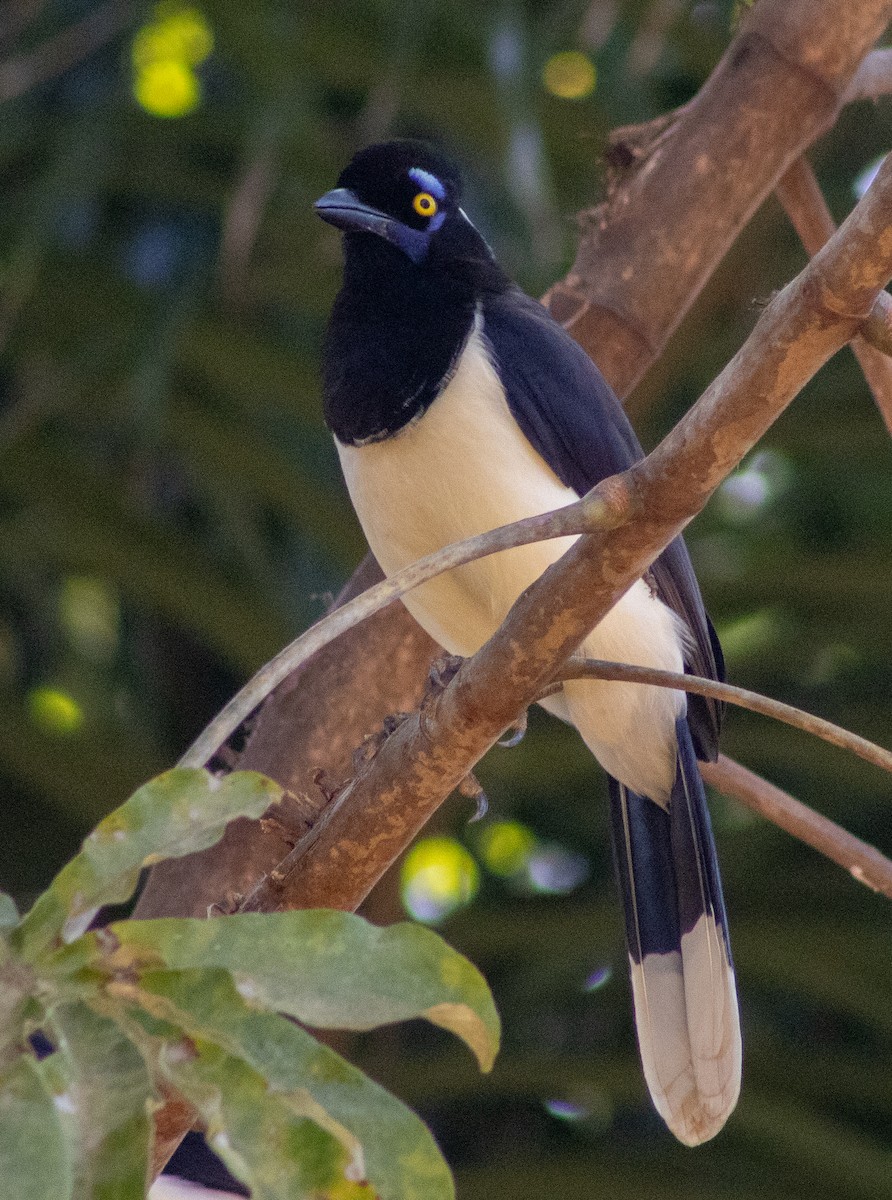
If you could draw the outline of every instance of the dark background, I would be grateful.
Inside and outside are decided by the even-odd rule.
[[[339,244],[310,208],[354,150],[369,140],[403,133],[440,139],[467,171],[466,207],[524,288],[539,295],[573,260],[575,210],[604,194],[599,159],[609,128],[647,119],[692,97],[731,38],[732,4],[658,0],[535,3],[233,2],[132,8],[77,0],[19,0],[0,7],[0,771],[4,796],[0,884],[26,903],[72,852],[89,827],[143,779],[167,767],[249,673],[321,613],[365,550],[320,415],[318,355],[327,312],[339,283]],[[468,827],[469,801],[451,800],[436,824],[440,838],[407,868],[405,897],[418,914],[457,908],[439,927],[487,973],[505,1021],[505,1047],[493,1076],[481,1081],[463,1048],[419,1025],[353,1041],[347,1051],[428,1118],[456,1171],[460,1197],[590,1196],[876,1198],[892,1191],[892,1023],[889,904],[742,808],[716,797],[714,808],[740,980],[746,1050],[744,1096],[725,1133],[698,1152],[678,1147],[650,1109],[636,1060],[621,930],[607,848],[602,778],[572,732],[538,716],[518,750],[493,750],[479,772],[492,804],[488,820]],[[890,454],[888,437],[848,351],[823,370],[689,531],[689,543],[736,682],[814,711],[881,742],[890,742]],[[766,203],[629,405],[645,445],[653,445],[731,356],[770,297],[805,261],[776,201]],[[890,780],[858,760],[765,719],[731,711],[723,749],[882,849],[892,853]],[[812,157],[837,218],[854,203],[857,177],[889,146],[892,101],[852,106]],[[387,882],[370,910],[382,920],[400,916],[398,883]],[[542,80],[546,63],[571,88],[587,94],[561,99]],[[582,64],[552,56],[581,51],[597,69],[593,88]]]

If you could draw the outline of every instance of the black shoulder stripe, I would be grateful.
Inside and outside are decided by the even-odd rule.
[[[644,455],[621,405],[591,359],[539,304],[516,289],[488,299],[483,306],[483,330],[494,352],[494,364],[504,386],[510,409],[525,435],[560,479],[581,495],[602,479],[624,469]]]
[[[483,331],[491,346],[494,364],[506,391],[507,403],[525,436],[563,483],[582,495],[606,477],[628,468],[644,454],[621,404],[588,355],[550,316],[542,306],[515,289],[487,298],[483,305]],[[693,642],[688,665],[691,672],[711,678],[723,679],[723,664],[684,542],[680,538],[673,542],[653,565],[650,574],[660,597],[679,615],[691,631]],[[688,701],[696,752],[704,758],[716,758],[722,707],[714,702],[694,695]]]

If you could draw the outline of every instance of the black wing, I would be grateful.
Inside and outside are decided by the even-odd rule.
[[[582,496],[604,478],[624,470],[643,457],[643,451],[622,406],[588,355],[550,316],[542,306],[516,289],[487,298],[483,306],[483,326],[510,408],[525,436],[562,482]],[[719,643],[705,609],[687,549],[681,537],[672,542],[653,564],[650,575],[659,595],[686,623],[694,638],[686,654],[688,672],[720,680],[724,678],[724,664]],[[723,705],[690,694],[688,712],[697,754],[703,758],[715,760]]]

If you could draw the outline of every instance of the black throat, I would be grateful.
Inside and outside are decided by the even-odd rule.
[[[344,238],[345,265],[343,286],[333,306],[323,354],[324,411],[326,423],[341,443],[353,445],[386,439],[410,423],[430,406],[450,378],[471,331],[481,287],[471,271],[442,270],[435,259],[418,267],[398,249],[369,233],[349,233]]]

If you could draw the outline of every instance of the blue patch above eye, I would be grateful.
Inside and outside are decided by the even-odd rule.
[[[446,189],[437,177],[420,167],[411,167],[408,172],[409,177],[422,189],[429,192],[441,204],[446,198]]]

